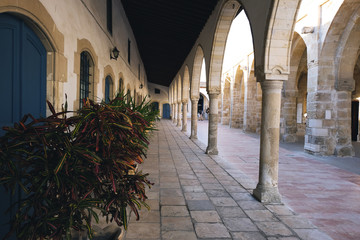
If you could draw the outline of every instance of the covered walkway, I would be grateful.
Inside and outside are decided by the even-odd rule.
[[[163,120],[157,124],[159,130],[153,134],[147,160],[142,167],[145,172],[150,172],[150,178],[155,184],[148,194],[151,212],[143,211],[141,220],[137,222],[132,217],[125,239],[255,239],[356,239],[360,234],[358,227],[360,220],[360,176],[321,161],[315,157],[296,150],[280,148],[280,159],[279,188],[285,205],[264,205],[253,199],[251,192],[257,182],[259,143],[258,137],[245,134],[238,130],[219,125],[219,156],[211,156],[204,154],[205,146],[203,142],[207,131],[207,122],[199,122],[198,131],[199,140],[194,142],[189,139],[189,133],[185,134],[169,120]]]

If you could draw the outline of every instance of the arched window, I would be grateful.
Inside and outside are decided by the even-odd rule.
[[[112,90],[112,85],[113,87],[111,76],[108,75],[105,80],[105,102],[107,103],[112,99],[113,95]]]
[[[122,78],[120,78],[119,83],[119,92],[122,92],[124,89],[124,83]]]
[[[93,91],[94,86],[93,82],[94,78],[94,63],[89,53],[85,51],[81,53],[80,60],[80,109],[83,105],[83,99],[87,99],[88,98],[93,99],[94,94]]]

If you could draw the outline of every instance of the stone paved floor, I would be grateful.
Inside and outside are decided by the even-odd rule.
[[[303,151],[303,145],[299,144],[280,144],[279,175],[279,190],[283,198],[283,202],[295,212],[315,225],[321,230],[336,240],[351,240],[360,239],[360,158],[349,158],[321,157],[308,154]],[[219,124],[218,144],[219,152],[219,158],[218,163],[247,189],[250,190],[255,188],[258,178],[259,136],[254,134],[244,134],[240,129],[233,129]],[[207,121],[198,122],[199,141],[198,145],[204,144],[207,140]]]
[[[228,162],[220,156],[212,157],[204,154],[203,146],[200,141],[194,142],[169,120],[162,120],[158,125],[159,130],[153,134],[147,158],[140,168],[145,172],[150,173],[150,178],[155,184],[148,192],[148,202],[151,207],[151,211],[145,210],[141,212],[141,221],[136,221],[132,215],[125,239],[182,239],[186,240],[199,239],[236,239],[259,240],[267,239],[271,240],[320,239],[332,239],[317,228],[306,219],[296,214],[285,205],[265,205],[260,203],[253,198],[249,189],[253,188],[254,181],[251,176],[253,173],[251,168],[247,168],[245,172],[236,168],[241,166],[235,165],[244,161],[234,155],[228,156]],[[257,157],[256,140],[245,145],[239,142],[237,152],[242,152],[248,161],[255,166]]]

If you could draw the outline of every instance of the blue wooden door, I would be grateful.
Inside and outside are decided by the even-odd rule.
[[[163,118],[168,119],[170,119],[170,105],[168,104],[163,104]]]
[[[4,126],[8,126],[20,120],[24,114],[30,113],[35,117],[46,116],[46,51],[43,45],[35,33],[21,20],[9,14],[0,14],[0,109],[0,129]],[[5,194],[4,189],[0,186],[0,213],[2,217],[0,219],[0,237],[1,239],[10,227],[6,224],[9,220],[11,214],[3,215],[4,210],[15,200],[15,196],[9,196]],[[4,134],[3,130],[0,131],[0,135]]]

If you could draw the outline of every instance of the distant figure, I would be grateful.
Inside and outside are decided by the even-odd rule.
[[[199,120],[199,121],[203,121],[204,119],[204,112],[202,111],[198,114]]]

